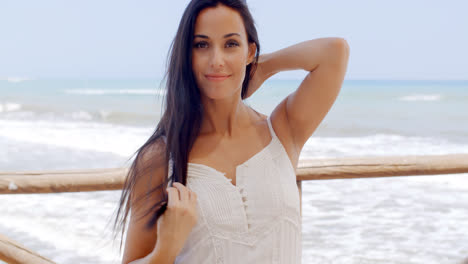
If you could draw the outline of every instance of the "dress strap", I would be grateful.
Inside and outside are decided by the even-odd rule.
[[[174,164],[172,159],[173,158],[169,159],[168,164],[168,173],[167,178],[170,179],[173,173],[173,166]]]
[[[272,136],[272,140],[276,138],[277,138],[276,133],[275,133],[273,128],[272,126],[271,119],[271,115],[267,117],[267,121],[271,136]]]
[[[168,171],[167,178],[170,179],[173,173],[173,163],[174,165],[172,157],[170,157],[168,163]],[[162,139],[163,139],[166,144],[167,142],[167,138],[164,134],[162,137]],[[172,182],[172,179],[169,181]]]

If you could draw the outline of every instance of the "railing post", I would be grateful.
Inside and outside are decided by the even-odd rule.
[[[0,235],[0,260],[7,262],[5,263],[18,264],[27,264],[31,263],[38,264],[54,264],[55,262],[36,253],[26,248],[22,245],[15,241],[1,234]]]
[[[296,182],[298,187],[299,192],[300,204],[300,212],[302,217],[302,180],[300,180]]]

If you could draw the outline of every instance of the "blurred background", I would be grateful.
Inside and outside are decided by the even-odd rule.
[[[0,1],[0,171],[17,171],[129,167],[132,155],[149,137],[159,121],[164,90],[163,78],[169,47],[188,1],[51,1]],[[333,107],[303,149],[301,159],[389,155],[426,155],[468,153],[468,21],[466,1],[308,1],[304,0],[276,1],[248,1],[259,35],[262,53],[269,53],[306,40],[324,37],[346,38],[351,50],[348,69],[342,89]],[[303,183],[303,263],[457,263],[468,256],[468,174],[362,179],[311,181]],[[114,216],[121,191],[16,195],[0,195],[0,233],[59,263],[120,263],[119,241],[112,241],[110,224]],[[268,80],[246,103],[268,116],[277,104],[296,89],[306,75],[305,71],[280,72]]]

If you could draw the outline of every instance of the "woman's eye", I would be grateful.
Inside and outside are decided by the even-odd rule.
[[[228,47],[239,46],[239,44],[235,42],[231,42],[226,45],[230,46]]]
[[[201,46],[208,44],[204,42],[199,42],[194,45],[196,49],[197,48],[201,48]]]
[[[206,42],[199,42],[194,45],[195,48],[206,48],[207,44]],[[236,42],[230,42],[226,44],[228,48],[229,47],[235,47],[240,45]]]

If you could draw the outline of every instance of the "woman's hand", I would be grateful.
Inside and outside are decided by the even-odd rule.
[[[254,74],[254,75],[249,82],[245,99],[250,97],[264,82],[266,80],[271,76],[268,73],[265,66],[266,58],[267,54],[263,54],[259,56],[259,58],[256,70]]]
[[[170,251],[174,258],[180,253],[191,231],[197,222],[198,218],[197,205],[197,194],[180,183],[174,182],[172,187],[167,187],[168,197],[168,203],[167,208],[163,215],[160,216],[157,222],[157,241],[155,251],[158,245],[163,245],[164,249]]]

